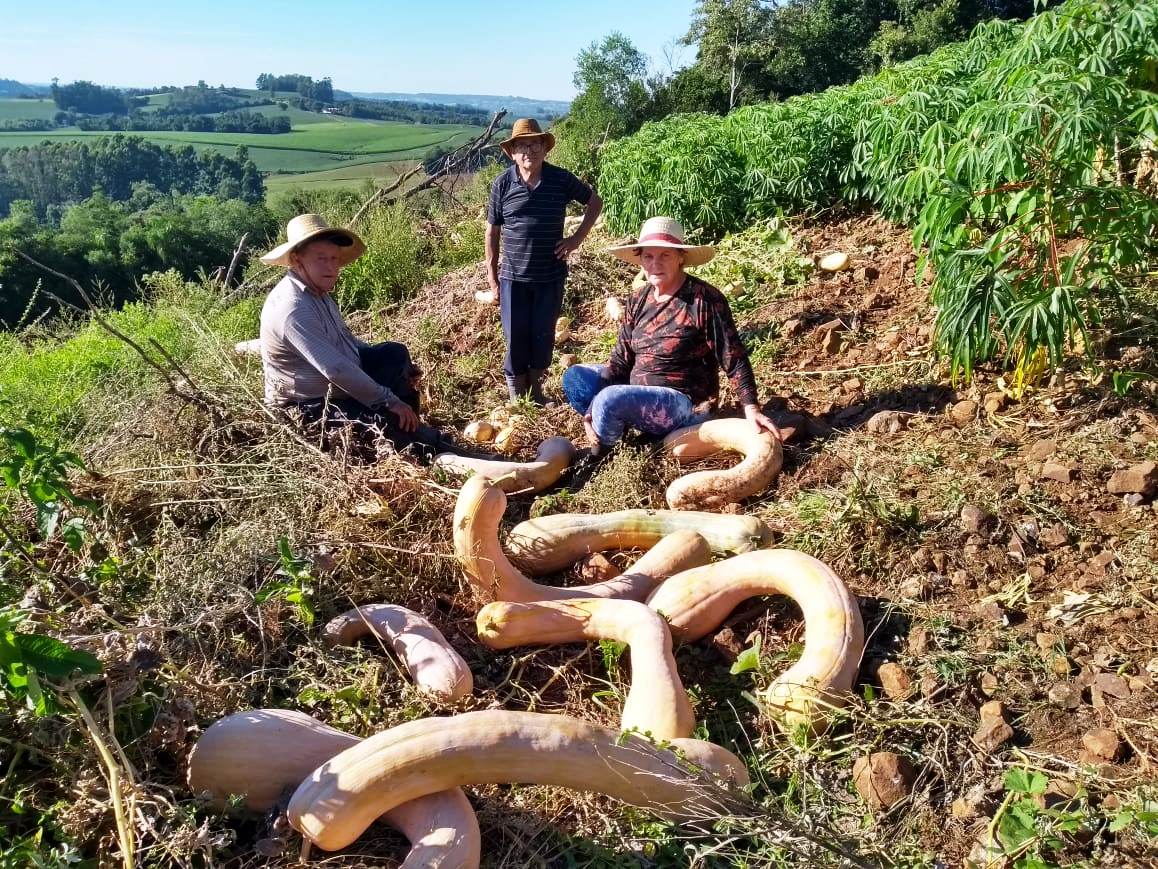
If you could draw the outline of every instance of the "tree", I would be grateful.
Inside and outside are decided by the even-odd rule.
[[[728,97],[727,110],[739,105],[742,88],[754,71],[758,72],[767,53],[771,12],[760,0],[700,0],[694,13],[691,25],[683,40],[685,45],[698,45],[697,65],[709,76],[715,75],[726,81]],[[753,94],[755,99],[762,98],[763,94]]]
[[[651,106],[651,91],[647,77],[648,60],[625,35],[614,31],[601,41],[594,42],[579,52],[573,82],[579,94],[572,103],[569,114],[557,127],[560,139],[557,160],[583,177],[594,179],[596,172],[596,154],[602,143],[635,132],[648,117]]]

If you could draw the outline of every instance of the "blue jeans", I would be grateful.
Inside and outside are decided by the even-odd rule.
[[[550,367],[554,345],[555,324],[562,307],[564,279],[548,282],[525,282],[500,279],[500,315],[506,346],[503,369],[508,378],[527,374],[529,370],[545,370]]]
[[[563,390],[569,404],[581,415],[591,414],[592,425],[601,444],[607,446],[614,444],[623,436],[625,428],[630,426],[648,435],[663,436],[678,428],[702,422],[708,415],[695,413],[691,399],[680,391],[667,387],[639,385],[612,385],[604,376],[602,365],[574,365],[564,372],[562,380]]]

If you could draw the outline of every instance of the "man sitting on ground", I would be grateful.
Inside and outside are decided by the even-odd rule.
[[[260,342],[267,404],[298,408],[308,422],[318,421],[328,405],[328,421],[358,421],[380,427],[399,449],[413,443],[420,453],[453,449],[453,444],[435,428],[422,424],[416,383],[421,376],[405,345],[391,341],[371,345],[353,336],[331,295],[342,268],[357,259],[366,250],[363,241],[350,230],[329,227],[319,214],[303,214],[292,219],[287,226],[287,241],[260,258],[263,264],[285,266],[289,271],[268,295],[261,313]]]

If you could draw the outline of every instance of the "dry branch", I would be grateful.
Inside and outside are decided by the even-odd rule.
[[[373,207],[399,198],[408,199],[420,192],[433,186],[441,178],[467,165],[489,142],[503,117],[508,113],[503,109],[495,113],[484,133],[469,142],[465,143],[445,157],[441,167],[419,184],[407,190],[398,197],[389,196],[423,168],[421,163],[398,178],[392,184],[377,191],[362,205],[347,224],[347,228],[353,229]]]
[[[192,392],[182,389],[169,369],[155,360],[142,346],[111,324],[100,312],[99,308],[77,280],[45,265],[18,249],[13,249],[17,255],[35,267],[71,285],[87,306],[87,311],[46,289],[44,293],[59,304],[82,313],[87,313],[106,331],[129,346],[151,367],[161,375],[172,394],[203,409],[217,419],[220,415],[220,409],[216,401],[193,384],[171,357],[156,341],[150,341],[161,353],[162,357],[172,365],[192,388]]]

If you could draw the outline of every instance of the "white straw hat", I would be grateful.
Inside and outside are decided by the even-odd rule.
[[[291,219],[287,225],[287,241],[261,257],[261,262],[267,265],[291,266],[289,256],[296,249],[310,241],[322,236],[340,247],[339,259],[340,265],[344,266],[352,262],[364,253],[365,245],[359,237],[351,231],[340,227],[330,227],[322,216],[315,214],[302,214]]]
[[[647,219],[641,227],[637,241],[629,244],[610,247],[605,250],[620,259],[636,265],[641,265],[641,249],[645,247],[662,247],[682,250],[686,252],[685,265],[690,266],[702,265],[712,259],[715,253],[714,247],[707,245],[692,245],[685,243],[685,234],[682,226],[676,219],[660,216]]]

